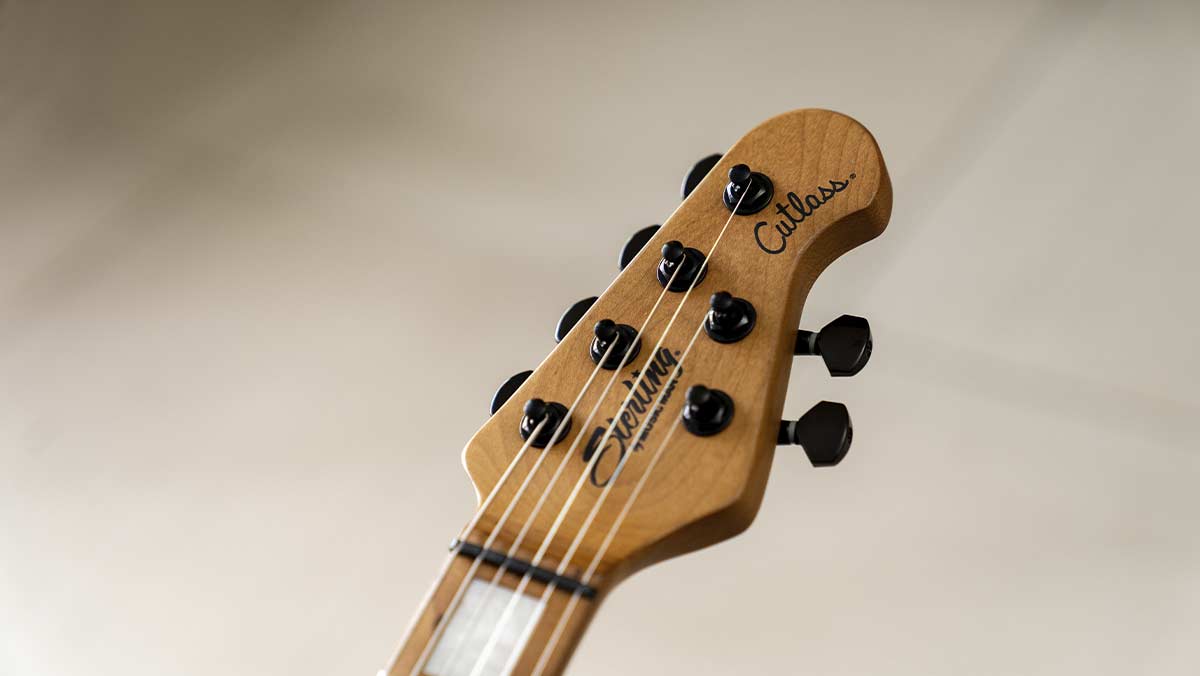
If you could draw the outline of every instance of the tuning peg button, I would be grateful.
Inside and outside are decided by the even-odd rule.
[[[782,445],[796,444],[803,447],[811,463],[816,467],[836,466],[846,455],[851,445],[853,430],[847,408],[841,403],[821,401],[796,421],[781,421],[777,442]]]
[[[853,376],[862,370],[871,356],[873,344],[869,323],[865,318],[849,315],[842,315],[828,324],[817,333],[803,330],[798,331],[794,349],[795,355],[820,355],[831,375],[835,377]]]
[[[673,292],[684,292],[701,282],[707,274],[707,265],[704,265],[705,257],[703,253],[696,249],[685,246],[677,240],[672,240],[663,245],[661,252],[662,257],[657,268],[657,276],[660,283]]]
[[[615,370],[637,356],[640,351],[641,341],[637,331],[631,326],[617,323],[610,319],[602,319],[594,325],[594,338],[590,345],[589,351],[592,360],[606,370]]]
[[[622,249],[619,256],[619,269],[624,270],[637,255],[660,228],[660,225],[652,225],[641,229],[631,236]]]
[[[571,421],[566,407],[559,402],[546,402],[538,397],[527,401],[524,407],[523,416],[519,425],[519,430],[522,438],[529,441],[530,445],[539,448],[543,448],[564,438],[571,428]],[[537,432],[532,440],[529,438]]]
[[[752,304],[747,300],[735,297],[724,290],[710,296],[710,310],[705,319],[704,326],[706,333],[715,341],[721,343],[732,343],[740,340],[750,333],[754,327],[756,319],[756,312]]]
[[[511,397],[528,378],[532,374],[532,370],[528,370],[517,373],[508,379],[498,388],[493,397],[490,408],[491,414],[495,414]]]
[[[598,299],[597,297],[589,297],[576,302],[567,309],[561,317],[555,329],[554,336],[556,342],[561,342],[571,330],[587,312]]]
[[[722,154],[712,154],[698,161],[685,176],[681,189],[682,199],[686,199],[722,158]]]
[[[725,429],[733,418],[734,412],[734,402],[724,391],[708,388],[700,384],[689,387],[685,395],[685,402],[682,413],[682,421],[685,428],[690,432],[698,436],[711,436]]]
[[[722,197],[725,205],[730,211],[734,211],[739,215],[746,215],[755,213],[766,207],[771,201],[773,197],[773,184],[767,176],[759,172],[752,171],[748,165],[738,164],[731,168],[728,175],[729,181],[725,188]]]

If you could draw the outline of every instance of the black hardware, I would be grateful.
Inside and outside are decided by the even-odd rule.
[[[693,385],[687,389],[682,415],[683,425],[690,432],[698,436],[711,436],[721,431],[728,426],[734,415],[734,405],[732,399],[721,390],[710,389],[702,385]]]
[[[747,300],[735,297],[724,290],[710,296],[710,310],[705,319],[704,327],[707,334],[714,340],[721,343],[732,343],[740,340],[750,333],[756,322],[756,312],[752,304]]]
[[[660,228],[660,225],[652,225],[641,229],[632,235],[623,247],[619,255],[619,269],[624,270]]]
[[[803,330],[798,330],[794,350],[795,355],[820,355],[831,375],[837,377],[853,376],[862,370],[871,356],[873,344],[869,323],[865,318],[848,315],[842,315],[828,324],[817,333]]]
[[[532,565],[530,562],[507,556],[502,552],[491,549],[485,549],[481,546],[457,540],[450,545],[452,550],[457,549],[457,554],[472,559],[479,557],[485,562],[504,569],[518,576],[529,575],[531,579],[541,583],[554,586],[571,594],[578,593],[585,598],[595,598],[596,589],[573,578],[560,575],[551,570]]]
[[[722,158],[722,154],[714,154],[706,157],[697,162],[688,172],[685,177],[681,189],[682,199],[686,199]]]
[[[592,360],[607,370],[614,370],[636,357],[640,351],[641,344],[640,337],[635,329],[631,326],[623,324],[618,324],[610,319],[602,319],[594,325],[594,337],[589,350]],[[615,345],[610,353],[609,347]],[[604,358],[606,353],[609,353],[607,359]]]
[[[509,378],[498,388],[493,397],[491,404],[490,410],[493,415],[499,410],[532,373],[532,370],[526,370],[513,375]]]
[[[571,421],[566,407],[557,402],[546,402],[538,397],[527,401],[524,407],[524,414],[520,422],[519,430],[523,439],[528,440],[540,424],[545,420],[541,430],[529,444],[537,448],[545,448],[552,440],[556,443],[566,436],[571,428]],[[555,433],[561,426],[561,432]]]
[[[570,331],[587,312],[598,299],[597,297],[589,297],[576,302],[567,309],[560,318],[555,330],[554,335],[556,342],[561,342]]]
[[[683,246],[678,240],[672,240],[663,245],[661,252],[662,258],[657,269],[657,275],[659,282],[673,292],[684,292],[701,282],[707,274],[707,267],[704,263],[705,257],[703,253],[696,249]]]
[[[847,408],[841,403],[822,401],[813,407],[795,422],[781,421],[777,442],[782,445],[797,444],[803,447],[812,464],[816,467],[836,466],[847,454],[853,437],[853,429]]]
[[[773,185],[770,179],[764,174],[752,171],[746,164],[737,164],[729,170],[729,181],[723,193],[723,200],[727,208],[739,215],[746,215],[755,213],[766,207],[771,201],[773,197]]]

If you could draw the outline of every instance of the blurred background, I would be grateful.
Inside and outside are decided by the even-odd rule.
[[[780,449],[758,522],[738,539],[636,574],[606,601],[571,665],[570,674],[1194,674],[1200,659],[1200,392],[1196,194],[1200,107],[1200,6],[1195,2],[913,2],[575,3],[33,2],[0,0],[0,673],[10,676],[73,674],[371,674],[386,663],[474,501],[458,452],[484,419],[495,386],[548,353],[559,312],[610,283],[624,239],[673,211],[684,171],[772,114],[822,106],[851,114],[875,133],[893,175],[896,208],[887,234],[836,262],[815,285],[804,315],[812,329],[845,312],[869,317],[877,337],[873,363],[856,379],[830,380],[816,359],[795,362],[786,412],[795,417],[821,398],[847,402],[856,423],[855,448],[839,468],[816,472],[798,449]]]

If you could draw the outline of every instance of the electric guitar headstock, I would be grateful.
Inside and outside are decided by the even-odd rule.
[[[729,538],[749,526],[761,502],[775,446],[800,443],[815,466],[836,465],[847,452],[853,434],[845,406],[821,401],[798,421],[780,423],[791,362],[797,354],[819,355],[835,377],[857,374],[871,354],[870,332],[866,320],[845,315],[818,332],[797,331],[806,294],[821,271],[838,256],[882,233],[891,212],[891,186],[879,148],[867,129],[848,117],[826,110],[799,110],[772,118],[749,132],[724,154],[703,159],[684,182],[685,201],[663,224],[638,232],[621,253],[622,272],[602,295],[571,307],[558,326],[559,344],[536,370],[514,376],[497,392],[491,417],[465,447],[464,464],[479,496],[479,509],[455,542],[440,580],[388,674],[474,675],[514,673],[559,673],[599,599],[624,577],[642,567]]]

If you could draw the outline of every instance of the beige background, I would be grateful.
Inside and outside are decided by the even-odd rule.
[[[840,468],[815,472],[797,450],[780,452],[757,524],[738,539],[635,575],[604,607],[571,666],[572,674],[1195,674],[1200,662],[1200,411],[1196,265],[1200,82],[1200,5],[1194,2],[874,2],[494,4],[421,3],[0,3],[0,672],[6,676],[74,674],[370,674],[386,662],[473,500],[457,456],[501,379],[542,359],[560,310],[608,285],[624,238],[673,210],[683,170],[770,115],[813,105],[851,113],[876,133],[894,176],[896,203],[889,233],[836,263],[813,289],[805,323],[817,327],[843,311],[869,316],[877,333],[875,359],[859,378],[833,381],[811,360],[795,364],[787,409],[794,416],[822,397],[847,402],[856,422],[855,448]]]

